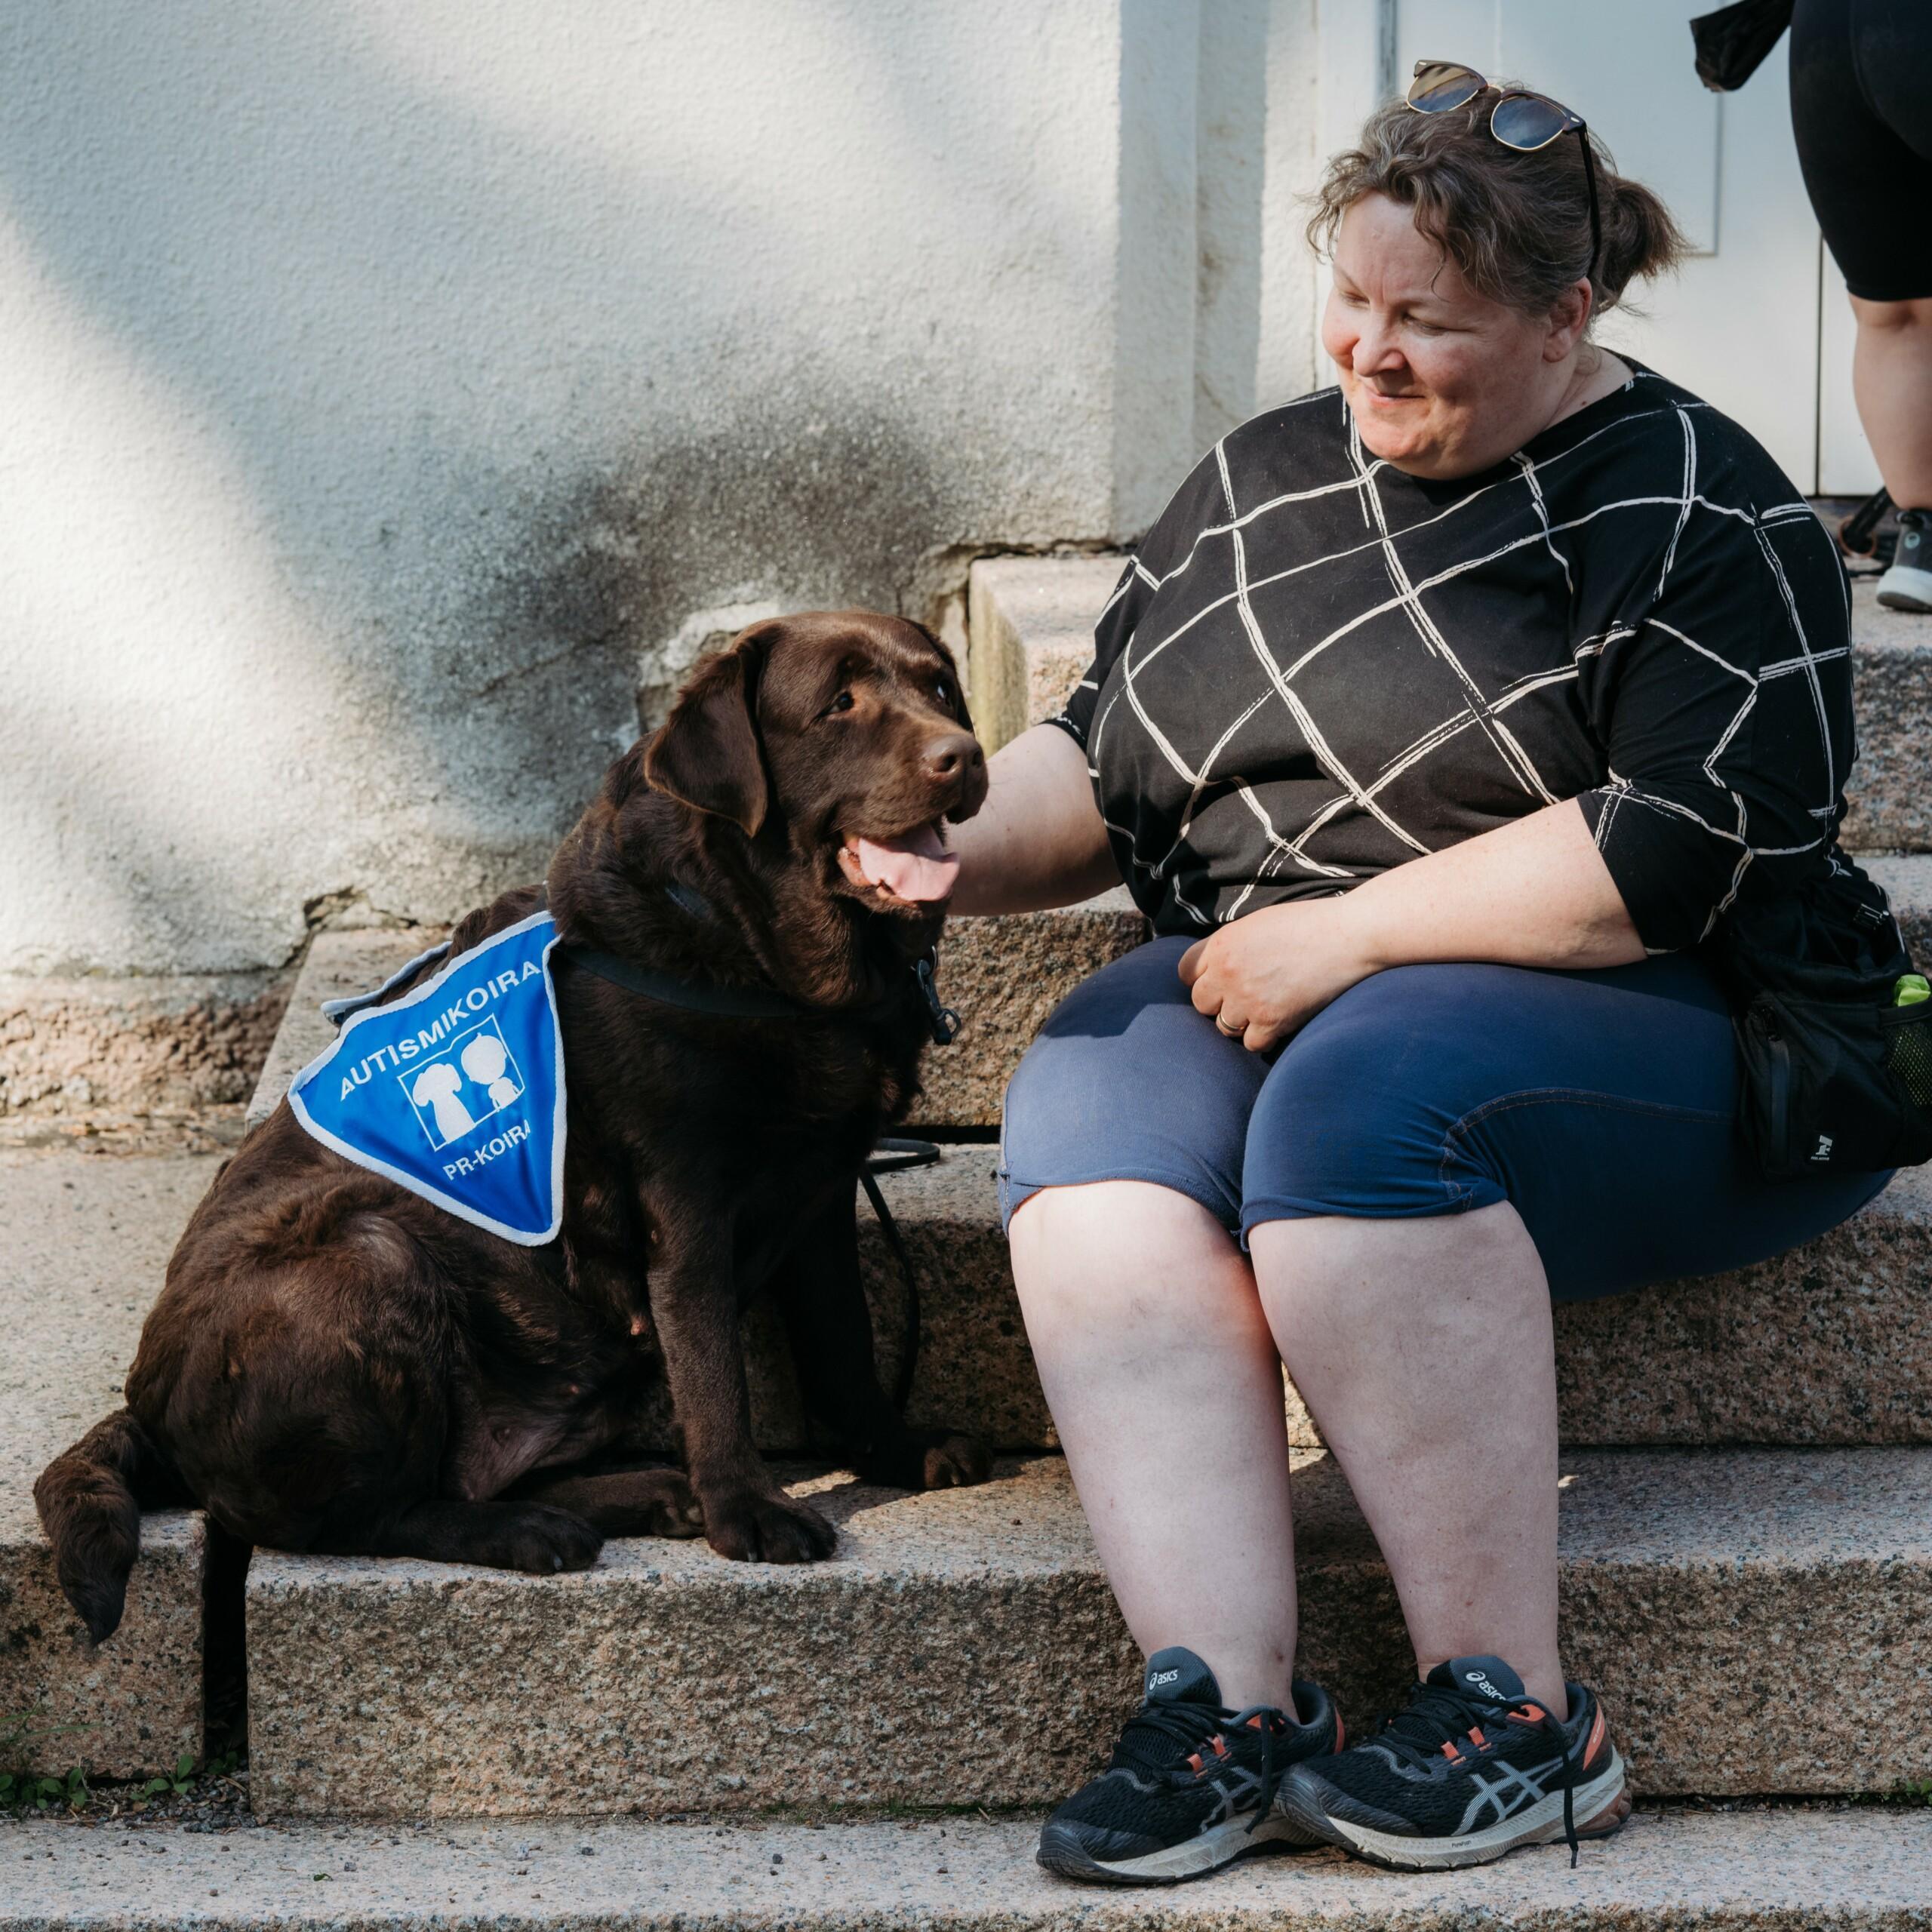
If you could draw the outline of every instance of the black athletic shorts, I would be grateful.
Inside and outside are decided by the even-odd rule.
[[[1932,0],[1796,0],[1790,48],[1790,87],[1796,143],[1807,191],[1826,239],[1854,295],[1873,301],[1899,301],[1932,296],[1932,249],[1926,244],[1925,217],[1932,207]]]

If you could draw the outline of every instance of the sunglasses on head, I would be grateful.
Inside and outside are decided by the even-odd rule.
[[[1498,88],[1475,70],[1462,63],[1420,59],[1404,99],[1408,108],[1422,113],[1441,113],[1465,106],[1487,91],[1495,91],[1498,97],[1489,122],[1490,133],[1500,143],[1518,152],[1537,152],[1574,131],[1582,151],[1590,220],[1592,251],[1586,274],[1592,275],[1601,249],[1600,217],[1592,155],[1585,120],[1548,96],[1524,90]]]

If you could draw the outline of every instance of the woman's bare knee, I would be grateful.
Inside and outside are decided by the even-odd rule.
[[[1008,1232],[1017,1263],[1023,1248],[1138,1252],[1150,1247],[1153,1254],[1206,1251],[1238,1256],[1239,1249],[1229,1232],[1200,1203],[1171,1188],[1137,1181],[1112,1180],[1042,1188],[1022,1202],[1011,1217]]]
[[[1208,1308],[1238,1302],[1244,1323],[1261,1319],[1253,1275],[1236,1240],[1204,1206],[1175,1190],[1147,1183],[1112,1181],[1043,1189],[1023,1203],[1010,1219],[1008,1236],[1015,1281],[1030,1327],[1051,1315],[1055,1319],[1105,1310],[1112,1322],[1199,1318]]]

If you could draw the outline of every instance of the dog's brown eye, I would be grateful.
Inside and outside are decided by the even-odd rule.
[[[854,706],[855,700],[851,691],[841,691],[828,709],[831,712],[841,712],[850,711]]]
[[[942,705],[949,705],[951,694],[947,684],[943,678],[936,685],[936,692],[938,700]]]

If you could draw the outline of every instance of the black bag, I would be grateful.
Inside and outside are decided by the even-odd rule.
[[[1696,71],[1708,89],[1722,93],[1741,88],[1764,59],[1792,20],[1795,0],[1739,0],[1737,3],[1690,22],[1696,49]]]
[[[1732,909],[1716,940],[1715,958],[1730,993],[1743,1070],[1740,1128],[1758,1166],[1770,1177],[1884,1170],[1932,1159],[1932,999],[1897,1004],[1900,980],[1914,971],[1881,889],[1857,872],[1844,871],[1800,894],[1787,894]]]

